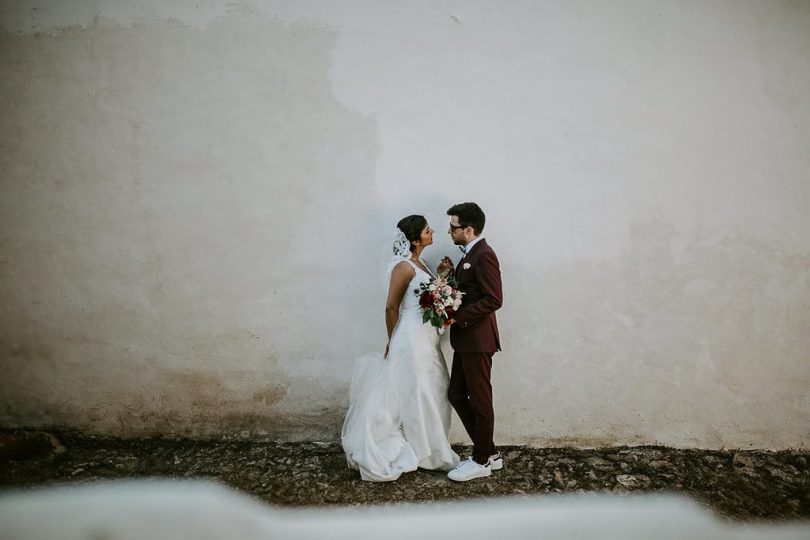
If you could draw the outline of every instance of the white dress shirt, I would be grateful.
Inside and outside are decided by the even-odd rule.
[[[481,240],[483,239],[483,236],[479,236],[471,241],[465,246],[464,247],[464,256],[466,256],[471,250],[473,246]]]

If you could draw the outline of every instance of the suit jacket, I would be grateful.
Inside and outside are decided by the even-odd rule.
[[[455,352],[478,352],[493,353],[501,350],[501,348],[495,311],[501,307],[503,302],[501,275],[497,256],[483,238],[474,245],[470,252],[462,258],[455,270],[455,276],[458,281],[460,290],[465,293],[460,308],[454,316],[455,322],[450,331],[451,344]]]

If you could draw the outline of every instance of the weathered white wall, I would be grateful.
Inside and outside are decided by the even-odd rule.
[[[344,413],[353,357],[384,346],[380,268],[394,223],[407,213],[424,213],[440,233],[428,256],[434,262],[452,249],[445,235],[445,209],[453,203],[475,199],[489,215],[486,235],[501,257],[506,299],[500,318],[505,350],[495,358],[496,442],[588,446],[623,444],[764,448],[805,447],[810,443],[810,2],[756,1],[327,2],[52,1],[0,2],[0,370],[0,425],[65,427],[112,435],[234,436],[335,439]]]

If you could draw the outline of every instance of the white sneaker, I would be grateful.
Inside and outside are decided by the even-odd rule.
[[[469,457],[468,459],[459,463],[459,465],[448,473],[448,478],[452,480],[460,482],[467,481],[477,478],[486,477],[491,475],[491,468],[489,462],[484,465],[479,464]]]
[[[499,452],[489,457],[488,462],[491,470],[500,470],[504,467],[502,455]]]

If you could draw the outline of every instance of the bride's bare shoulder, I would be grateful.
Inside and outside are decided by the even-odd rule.
[[[405,276],[407,275],[411,276],[415,274],[415,270],[412,265],[406,260],[402,260],[394,266],[392,273],[393,274],[401,276]]]

